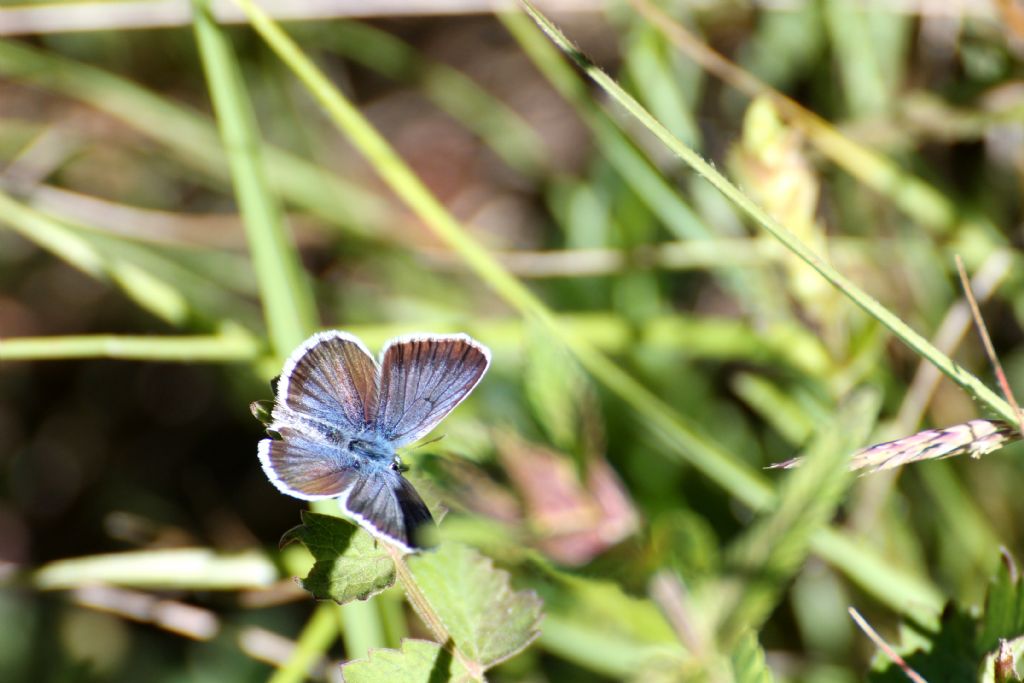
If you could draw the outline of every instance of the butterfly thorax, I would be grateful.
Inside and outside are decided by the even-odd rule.
[[[375,464],[380,463],[389,465],[396,460],[395,448],[388,440],[372,431],[362,433],[351,439],[348,444],[348,451],[359,460],[367,461]]]

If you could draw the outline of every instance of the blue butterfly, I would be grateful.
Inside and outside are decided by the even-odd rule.
[[[359,339],[342,331],[329,331],[313,335],[294,351],[283,367],[267,432],[272,438],[260,440],[258,452],[262,468],[272,483],[283,493],[306,500],[337,498],[342,510],[369,533],[395,544],[408,553],[422,546],[416,541],[417,529],[433,521],[430,512],[412,485],[403,477],[396,449],[421,439],[468,396],[486,372],[490,362],[490,350],[466,335],[413,335],[391,339],[383,348],[379,365]]]

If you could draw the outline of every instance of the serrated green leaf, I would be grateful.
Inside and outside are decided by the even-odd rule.
[[[490,559],[463,545],[446,543],[434,551],[407,558],[408,565],[418,586],[462,654],[485,669],[506,660],[524,649],[539,635],[542,602],[533,591],[512,591],[507,573],[494,567]]]
[[[342,674],[346,683],[461,683],[474,680],[462,664],[446,650],[436,643],[422,640],[407,639],[403,641],[401,650],[381,649],[370,650],[368,659],[354,660],[342,666]]]
[[[910,622],[902,625],[901,644],[895,648],[908,667],[928,681],[977,681],[982,658],[973,651],[973,640],[976,633],[977,619],[965,611],[950,603],[938,623],[924,625]],[[867,680],[877,683],[894,683],[908,680],[900,666],[896,665],[888,655],[878,652]]]
[[[986,599],[984,614],[981,621],[976,648],[977,652],[990,652],[998,646],[1000,639],[1011,640],[1024,634],[1024,593],[1021,589],[1020,577],[1014,575],[1007,563],[1003,562],[990,586]]]
[[[901,642],[896,649],[908,665],[927,680],[979,680],[985,683],[994,683],[998,680],[1011,681],[1020,680],[1013,667],[1024,650],[1024,594],[1020,577],[1005,558],[989,588],[983,613],[957,604],[950,604],[943,613],[940,621],[934,624],[905,623],[901,628]],[[880,656],[875,663],[870,681],[890,681],[905,680],[899,668],[893,665],[890,658]]]
[[[773,683],[774,679],[772,674],[765,661],[765,657],[756,635],[753,631],[747,631],[739,639],[730,657],[733,673],[732,680],[738,683]]]
[[[307,577],[301,580],[302,587],[319,599],[330,599],[342,604],[356,599],[365,600],[392,586],[396,577],[394,564],[385,548],[366,532],[341,518],[304,511],[302,515],[303,524],[287,532],[282,539],[282,545],[294,541],[302,542],[314,557],[315,562]]]

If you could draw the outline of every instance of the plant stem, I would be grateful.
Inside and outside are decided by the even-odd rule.
[[[405,593],[406,598],[440,645],[449,651],[466,669],[477,680],[484,680],[480,665],[467,657],[458,648],[448,630],[419,587],[405,560],[403,552],[390,543],[384,543],[395,565],[396,573]]]
[[[384,647],[386,643],[378,607],[379,595],[366,600],[354,600],[338,606],[337,611],[347,660],[366,657],[370,649]]]
[[[25,337],[0,339],[0,361],[99,358],[136,359],[155,361],[204,362],[237,362],[254,360],[259,352],[259,346],[253,337],[240,328],[227,332],[210,335],[157,336],[107,335],[77,335],[46,337]]]

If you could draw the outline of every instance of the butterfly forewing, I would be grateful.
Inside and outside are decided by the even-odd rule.
[[[285,366],[278,390],[278,402],[295,412],[320,422],[351,431],[358,431],[364,428],[376,412],[377,394],[377,367],[373,358],[359,340],[344,333],[335,331],[316,334],[292,354]]]
[[[407,445],[424,436],[461,402],[465,399],[482,377],[488,367],[490,359],[487,349],[465,335],[431,337],[410,337],[391,340],[382,353],[379,398],[375,422],[376,430],[396,446]]]

